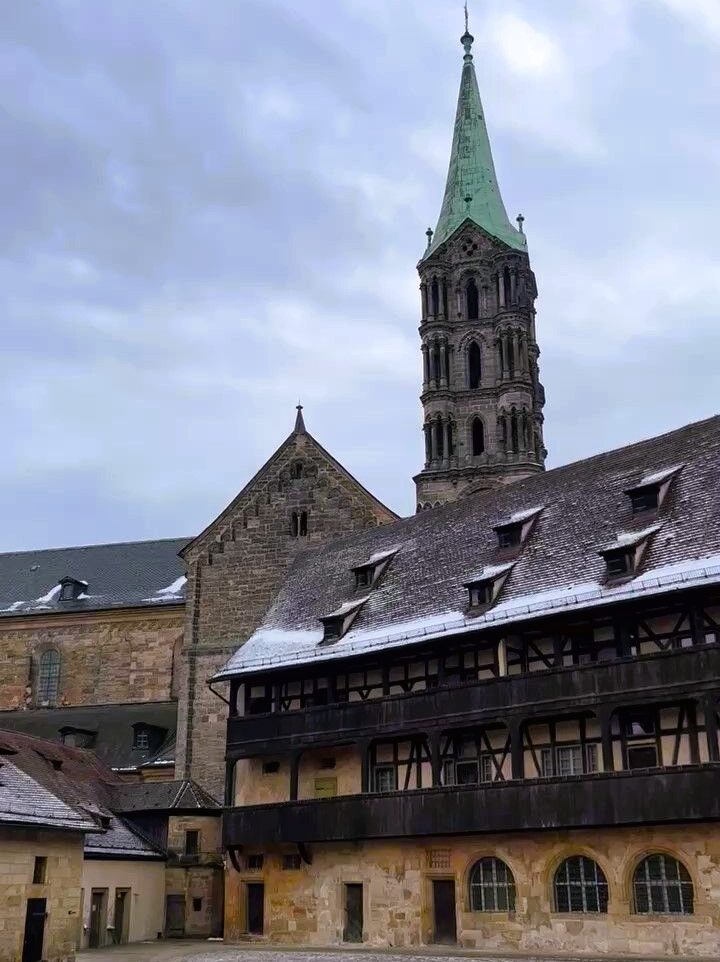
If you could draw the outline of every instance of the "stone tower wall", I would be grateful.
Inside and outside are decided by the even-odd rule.
[[[465,493],[514,481],[543,469],[545,454],[542,435],[544,392],[538,376],[538,347],[535,334],[535,280],[526,254],[511,250],[469,221],[420,266],[422,313],[420,332],[424,374],[422,396],[425,444],[425,465],[416,481],[418,509],[457,499]],[[480,383],[471,383],[470,348],[474,341],[480,349]],[[473,449],[473,422],[479,417],[483,426],[483,451],[476,454]],[[474,310],[468,286],[473,281],[477,289],[477,310]]]

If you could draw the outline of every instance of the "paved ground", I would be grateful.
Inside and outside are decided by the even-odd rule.
[[[356,962],[389,962],[395,958],[399,962],[456,962],[460,958],[471,958],[478,962],[518,962],[518,957],[484,956],[466,951],[432,948],[417,950],[376,950],[369,948],[339,949],[282,949],[250,944],[226,946],[220,941],[201,941],[169,940],[137,943],[127,946],[117,946],[77,953],[78,962]],[[523,962],[581,962],[567,957],[554,960],[547,957],[535,957],[523,956]],[[657,962],[648,958],[642,962]],[[614,962],[606,958],[605,962]]]

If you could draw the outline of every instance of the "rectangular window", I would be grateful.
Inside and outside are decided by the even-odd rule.
[[[637,746],[628,746],[627,752],[628,768],[633,769],[657,767],[658,762],[657,755],[657,749],[655,745]]]
[[[200,898],[194,897],[192,900],[192,907],[194,912],[198,912],[202,910],[202,906],[203,900],[200,896]]]
[[[643,711],[639,711],[625,715],[623,721],[624,733],[629,737],[641,737],[655,734],[656,729],[655,716],[653,712]]]
[[[594,773],[598,771],[597,752],[597,745],[593,744],[588,744],[586,747],[586,773]]]
[[[582,748],[579,744],[571,746],[563,746],[557,748],[557,774],[560,776],[583,774]]]
[[[314,783],[315,797],[319,798],[324,797],[333,797],[337,795],[337,778],[333,777],[323,777],[319,778],[316,778]]]
[[[374,791],[379,792],[390,792],[397,790],[397,780],[395,767],[391,765],[376,765],[373,774]]]
[[[263,869],[264,861],[264,855],[255,853],[247,855],[247,869],[250,871],[259,871]]]
[[[541,751],[541,777],[551,777],[554,773],[554,769],[552,749],[548,748],[543,748]]]
[[[275,761],[270,761],[268,762],[264,762],[262,766],[262,771],[263,775],[267,775],[274,774],[279,772],[280,766],[279,762]]]
[[[134,748],[141,750],[148,750],[150,741],[149,733],[146,729],[142,728],[135,729],[134,742]]]
[[[43,856],[36,856],[34,860],[33,877],[33,884],[45,884],[47,871],[47,857]]]
[[[282,866],[283,870],[297,870],[301,868],[301,858],[299,854],[285,854],[282,858]]]
[[[185,832],[185,854],[190,856],[197,855],[199,851],[200,833],[198,830],[189,830]]]

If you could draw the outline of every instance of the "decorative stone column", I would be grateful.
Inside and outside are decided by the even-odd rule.
[[[432,450],[431,427],[430,423],[426,422],[423,426],[424,439],[425,445],[425,467],[429,466],[432,456]]]
[[[422,320],[426,322],[428,315],[428,296],[427,283],[423,281],[420,286],[421,296],[421,308]]]
[[[436,462],[438,458],[438,440],[436,428],[437,421],[434,418],[428,425],[430,430],[431,442],[431,461]]]
[[[444,435],[443,460],[446,464],[449,463],[450,457],[450,436],[451,426],[449,417],[445,416],[443,419],[442,424]]]
[[[506,305],[505,302],[504,279],[502,270],[497,275],[498,304],[499,309],[504,309]]]
[[[447,343],[444,339],[440,341],[440,366],[439,379],[441,387],[447,387],[448,383],[447,376]]]
[[[426,391],[430,381],[429,370],[429,366],[428,347],[426,343],[423,343],[421,348],[423,360],[423,390]]]

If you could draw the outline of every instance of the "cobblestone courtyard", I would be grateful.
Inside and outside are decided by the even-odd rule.
[[[518,962],[519,957],[525,962],[590,962],[589,957],[510,956],[484,955],[462,950],[449,950],[444,954],[441,949],[431,948],[415,951],[390,950],[386,951],[360,948],[343,950],[331,949],[291,949],[269,948],[252,945],[225,945],[221,942],[169,940],[137,943],[80,952],[77,957],[78,962],[354,962],[387,962],[395,958],[400,962],[452,962],[460,958],[470,958],[478,962]],[[642,962],[663,962],[669,957],[644,957]],[[604,957],[602,962],[627,962],[627,960],[614,960]],[[701,958],[692,962],[704,962]]]

